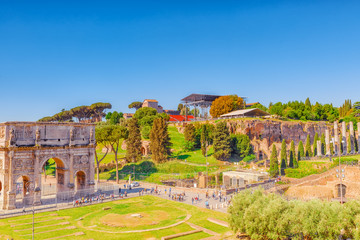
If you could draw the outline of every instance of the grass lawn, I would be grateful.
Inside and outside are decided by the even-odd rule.
[[[216,232],[224,236],[225,233],[229,234],[230,229],[213,223],[207,220],[209,217],[218,219],[224,221],[227,219],[227,214],[200,208],[190,205],[164,199],[153,196],[144,196],[134,198],[64,210],[35,214],[35,239],[45,239],[53,237],[61,237],[61,239],[148,239],[160,239],[160,237],[195,230],[185,223],[180,223],[179,225],[161,230],[156,230],[144,232],[130,233],[124,233],[124,231],[151,229],[162,227],[166,227],[184,220],[186,216],[191,215],[189,222]],[[25,216],[17,217],[0,220],[0,239],[31,239],[32,225],[32,218],[30,214]],[[202,232],[175,239],[200,239],[210,236]],[[75,236],[67,236],[81,231],[85,235]],[[141,218],[130,216],[135,213],[141,214]],[[104,210],[103,207],[109,207],[109,210]]]
[[[331,162],[327,159],[316,161],[299,161],[299,168],[294,169],[290,168],[289,169],[285,169],[285,173],[286,177],[295,178],[301,178],[314,174],[318,174],[323,173],[337,166],[338,166],[338,157],[334,158],[332,162]],[[347,156],[341,157],[341,162],[344,163],[348,163],[353,161],[357,161],[360,159],[360,155],[357,155],[353,156]]]

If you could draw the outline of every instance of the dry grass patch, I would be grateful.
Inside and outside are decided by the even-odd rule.
[[[148,225],[156,225],[160,223],[161,221],[166,220],[169,218],[169,214],[167,212],[159,210],[155,210],[153,211],[143,212],[137,213],[141,215],[141,217],[137,217],[131,216],[134,214],[128,214],[122,215],[120,214],[110,213],[100,218],[101,223],[102,223],[109,226],[116,227],[134,227]]]

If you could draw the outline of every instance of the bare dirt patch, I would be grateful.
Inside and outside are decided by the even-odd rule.
[[[111,213],[104,216],[100,219],[101,223],[102,223],[109,226],[118,227],[134,227],[146,225],[156,225],[160,223],[161,221],[166,220],[169,218],[169,214],[167,212],[159,210],[155,210],[153,211],[145,212],[141,212],[137,213],[142,216],[141,218],[137,217],[131,216],[134,213],[122,215],[120,214]]]

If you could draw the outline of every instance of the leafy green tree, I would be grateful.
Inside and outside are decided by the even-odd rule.
[[[315,133],[313,144],[313,156],[317,156],[317,141],[320,140],[319,137],[318,133]]]
[[[243,158],[247,156],[252,153],[252,147],[251,145],[249,136],[245,134],[237,134],[235,135],[231,135],[231,144],[233,152],[233,153],[238,155]]]
[[[157,113],[158,114],[156,109],[148,107],[144,107],[139,109],[135,112],[134,117],[138,119],[138,123],[141,127],[146,126],[152,126],[154,121],[157,117]]]
[[[142,156],[141,148],[142,146],[140,130],[137,119],[133,118],[128,121],[128,137],[126,141],[127,146],[126,157],[127,162],[132,162],[134,163],[140,160],[141,160]]]
[[[226,122],[222,121],[218,123],[217,122],[216,127],[213,135],[213,139],[214,157],[219,160],[226,160],[230,158],[231,154],[231,148],[230,144],[231,144],[230,134],[226,124]]]
[[[141,134],[144,139],[148,139],[150,138],[150,134],[151,128],[150,126],[144,126],[143,128],[142,126],[141,133]]]
[[[300,161],[301,159],[301,158],[305,157],[305,152],[304,148],[303,143],[302,141],[299,141],[298,148],[297,160]]]
[[[252,106],[248,108],[257,108],[262,110],[266,112],[267,111],[269,110],[263,105],[259,103],[257,103]]]
[[[208,133],[207,125],[205,124],[203,124],[201,128],[201,147],[202,155],[205,156],[206,156],[207,150],[207,148],[209,144],[209,131]]]
[[[170,149],[171,145],[169,135],[168,133],[166,120],[162,118],[156,118],[154,121],[153,126],[150,133],[150,149],[152,153],[152,158],[154,162],[158,163],[165,162],[170,154]]]
[[[92,110],[93,114],[92,114],[94,119],[95,118],[98,122],[102,120],[102,119],[106,114],[103,112],[107,109],[111,109],[112,107],[113,106],[109,103],[98,102],[96,103],[92,103],[94,104],[90,105],[90,109]]]
[[[280,157],[281,155],[281,175],[285,175],[285,170],[287,167],[287,160],[288,162],[287,155],[286,143],[285,139],[283,139],[281,148],[281,152]]]
[[[119,183],[118,168],[118,152],[120,144],[122,139],[126,139],[128,137],[128,133],[127,129],[123,126],[117,125],[105,125],[104,128],[108,135],[107,138],[107,146],[108,144],[111,148],[111,151],[114,153],[116,165],[116,182]]]
[[[343,117],[351,115],[353,111],[352,106],[351,100],[345,100],[345,102],[339,109],[339,113],[340,117]]]
[[[113,125],[119,124],[120,123],[120,119],[123,117],[123,113],[120,112],[120,113],[116,111],[114,111],[114,113],[113,111],[109,120],[109,123]]]
[[[141,108],[142,106],[142,102],[136,101],[134,102],[133,102],[130,104],[128,106],[129,109],[136,109],[137,110]]]
[[[105,148],[107,150],[101,158],[99,158],[98,153],[99,152],[95,151],[96,171],[97,175],[97,181],[100,182],[99,175],[99,173],[100,163],[104,160],[108,153],[110,149],[109,148],[109,139],[108,139],[111,134],[110,129],[112,128],[105,127],[108,125],[98,125],[100,126],[96,126],[95,131],[96,143],[98,147],[99,145]]]
[[[310,141],[310,137],[308,134],[307,136],[305,148],[305,156],[307,157],[311,157],[312,155],[311,145]]]
[[[275,177],[279,175],[279,165],[278,161],[277,150],[275,144],[273,144],[272,150],[270,158],[270,168],[269,173],[271,177]]]
[[[187,143],[186,142],[185,149],[188,151],[190,151],[194,150],[196,141],[196,129],[194,125],[192,124],[189,124],[185,125],[184,133],[184,137]]]
[[[289,167],[292,168],[298,168],[298,162],[296,158],[295,145],[293,139],[291,142],[289,154]]]

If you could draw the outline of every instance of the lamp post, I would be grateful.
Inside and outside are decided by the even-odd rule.
[[[40,192],[40,188],[38,187],[37,186],[34,190],[34,197],[32,207],[32,216],[33,214],[32,219],[32,240],[34,240],[34,218],[35,210],[34,206],[35,202],[35,197],[38,192]]]
[[[344,176],[346,175],[342,174],[341,163],[341,156],[340,149],[341,145],[339,142],[339,149],[338,153],[339,159],[339,175],[338,175],[340,179],[340,203],[343,203],[343,190],[342,192],[343,188],[342,181],[343,176],[346,177]],[[341,143],[344,143],[344,141],[341,141]]]

